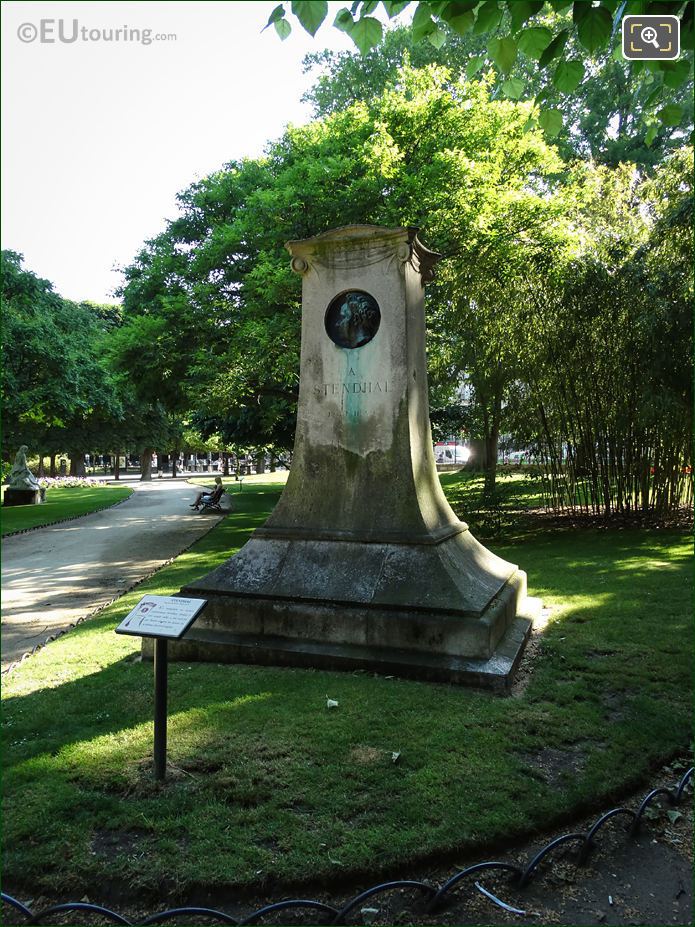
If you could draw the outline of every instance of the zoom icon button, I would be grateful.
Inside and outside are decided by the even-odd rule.
[[[631,60],[673,60],[679,57],[680,49],[680,19],[673,15],[628,15],[622,19],[622,49],[624,58]]]

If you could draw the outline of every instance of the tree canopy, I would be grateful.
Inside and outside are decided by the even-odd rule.
[[[71,447],[90,447],[100,434],[114,427],[122,415],[122,407],[112,373],[104,362],[102,347],[104,338],[118,316],[117,309],[89,303],[77,304],[58,296],[50,282],[23,268],[21,255],[11,251],[2,251],[3,346],[2,399],[4,417],[3,448],[13,448],[22,443],[37,445],[47,451],[62,450]]]
[[[653,95],[662,87],[664,78],[638,63],[627,62],[606,52],[595,56],[571,92],[558,90],[552,71],[538,70],[536,60],[519,54],[508,74],[497,70],[486,61],[486,35],[469,31],[461,36],[453,32],[439,48],[426,41],[414,41],[412,30],[402,26],[388,30],[379,46],[364,54],[325,51],[307,55],[304,63],[305,71],[316,73],[315,82],[303,98],[313,106],[316,117],[328,115],[358,101],[367,102],[387,86],[396,84],[401,66],[406,62],[417,68],[436,63],[448,67],[456,78],[482,76],[490,83],[492,96],[496,98],[528,96],[542,101],[543,106],[562,113],[562,122],[541,122],[539,110],[533,109],[528,126],[541,124],[566,161],[583,158],[614,165],[630,160],[648,169],[681,146],[693,129],[693,88],[691,63],[683,59],[678,66],[687,76],[683,82],[669,91],[671,102],[680,108],[681,117],[663,122],[652,112]],[[571,49],[577,42],[571,35],[565,48]]]
[[[232,162],[179,195],[180,216],[145,247],[125,273],[124,322],[114,343],[133,346],[126,363],[141,371],[140,386],[172,409],[192,409],[191,421],[204,435],[219,434],[227,442],[283,449],[291,447],[299,373],[300,281],[290,270],[284,243],[352,223],[420,226],[423,241],[444,255],[436,282],[428,288],[428,346],[433,417],[481,438],[492,488],[500,435],[513,430],[535,445],[546,460],[581,443],[568,421],[589,414],[558,358],[566,356],[570,376],[593,369],[583,386],[602,381],[609,396],[618,390],[617,371],[654,354],[654,341],[637,342],[631,329],[637,318],[657,319],[648,302],[629,300],[641,248],[656,253],[657,210],[680,215],[690,195],[684,151],[664,152],[651,181],[642,180],[632,165],[614,167],[563,159],[531,117],[534,105],[501,97],[492,71],[468,79],[458,68],[393,66],[379,90],[365,71],[354,101],[329,106],[327,115],[304,127],[290,127],[262,158]],[[609,413],[605,430],[590,438],[583,423],[584,456],[629,427],[640,450],[629,464],[633,489],[648,460],[678,433],[679,460],[685,455],[682,436],[687,407],[680,379],[667,436],[656,429],[637,435],[632,420],[649,394]],[[682,309],[689,278],[681,273],[676,296],[669,298],[666,281],[659,284],[670,321],[666,341],[683,334]],[[610,505],[620,508],[628,497],[613,490],[619,465],[610,465]],[[658,265],[650,258],[640,272],[654,290]],[[602,506],[601,485],[596,480],[581,498]],[[655,359],[650,362],[653,390],[667,372]],[[668,208],[654,200],[655,192],[671,189]],[[563,493],[563,504],[576,504],[575,489]],[[676,225],[681,253],[691,246]],[[467,386],[465,402],[457,393],[461,381]],[[579,360],[586,346],[591,362]]]
[[[23,442],[41,454],[69,453],[76,472],[82,467],[83,454],[89,451],[111,452],[120,447],[150,448],[167,445],[172,428],[162,404],[136,389],[132,373],[119,368],[113,361],[120,339],[121,307],[87,302],[75,303],[60,296],[50,283],[24,268],[22,256],[12,251],[2,251],[3,352],[2,389],[3,419],[3,453],[7,458]]]
[[[290,270],[284,242],[350,223],[421,225],[424,240],[449,256],[452,269],[442,280],[459,275],[482,281],[492,267],[508,260],[533,262],[542,250],[563,248],[569,231],[556,201],[546,194],[557,188],[564,166],[538,130],[527,131],[528,105],[492,99],[486,81],[454,81],[446,69],[402,69],[399,83],[368,104],[361,102],[305,127],[289,129],[263,159],[237,162],[193,185],[179,197],[182,215],[144,249],[125,274],[123,339],[150,331],[154,344],[145,349],[148,388],[154,389],[183,361],[177,383],[221,434],[237,440],[253,432],[269,444],[290,445],[298,381],[300,285]]]
[[[407,10],[414,14],[407,28],[411,42],[440,49],[459,36],[470,37],[477,47],[466,63],[469,76],[490,63],[502,77],[499,91],[509,99],[533,98],[537,108],[534,116],[549,136],[556,136],[562,127],[564,110],[571,107],[576,90],[586,80],[589,85],[585,90],[597,108],[599,121],[605,122],[606,100],[615,99],[623,125],[618,127],[619,137],[627,119],[639,122],[632,134],[641,133],[648,148],[664,128],[692,124],[691,94],[683,94],[681,88],[692,80],[693,10],[692,2],[661,0],[601,0],[600,4],[587,0],[453,0],[382,0],[356,0],[350,8],[341,8],[332,25],[350,36],[363,56],[386,45],[382,23],[374,14],[381,8],[389,20],[397,20]],[[677,60],[631,62],[627,69],[622,59],[620,24],[623,16],[632,14],[669,14],[679,16],[683,55]],[[283,41],[291,34],[291,17],[314,37],[329,13],[326,0],[294,0],[276,5],[265,28],[272,25]],[[597,76],[610,59],[621,66],[608,69],[615,95],[608,94]]]
[[[443,254],[436,279],[426,290],[431,413],[435,427],[476,439],[489,493],[494,493],[499,440],[506,435],[533,451],[545,474],[549,500],[557,507],[605,513],[675,508],[692,488],[688,434],[691,414],[689,301],[692,297],[692,150],[682,142],[691,117],[684,103],[679,120],[659,121],[658,133],[648,138],[654,90],[684,94],[689,83],[603,55],[593,55],[571,99],[523,50],[539,16],[558,25],[567,11],[523,3],[534,10],[513,25],[522,51],[506,69],[487,66],[489,38],[481,27],[454,30],[448,43],[417,43],[412,29],[391,30],[378,53],[310,56],[306,66],[324,68],[309,96],[319,117],[304,127],[290,127],[258,158],[237,160],[191,185],[178,196],[179,213],[125,268],[120,308],[70,303],[21,266],[19,255],[3,255],[6,320],[4,388],[7,442],[33,440],[47,451],[61,441],[71,447],[135,445],[143,451],[182,448],[187,440],[279,454],[292,448],[298,390],[302,283],[290,269],[285,243],[344,225],[418,226],[424,243]],[[558,91],[564,126],[553,134],[536,101]],[[484,8],[497,10],[502,30],[513,9],[489,3],[469,7],[475,25]],[[562,48],[579,50],[578,22]],[[519,83],[533,87],[534,100],[517,100]]]

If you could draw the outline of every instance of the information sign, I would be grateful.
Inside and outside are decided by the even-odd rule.
[[[207,603],[207,600],[172,596],[145,595],[115,630],[117,633],[156,638],[179,639],[185,634]]]

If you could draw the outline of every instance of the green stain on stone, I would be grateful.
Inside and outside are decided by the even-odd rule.
[[[343,349],[345,357],[345,371],[341,388],[343,392],[345,420],[348,426],[354,428],[360,424],[361,394],[359,390],[360,375],[359,360],[359,349]]]

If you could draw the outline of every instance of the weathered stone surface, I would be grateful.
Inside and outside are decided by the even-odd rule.
[[[3,504],[7,506],[19,505],[36,504],[43,501],[39,483],[27,464],[26,454],[28,447],[23,444],[16,455],[14,463],[8,478],[8,488],[5,494]]]
[[[21,488],[14,488],[8,487],[5,491],[3,501],[3,506],[13,506],[38,504],[42,501],[40,488],[35,489]]]
[[[259,665],[297,666],[349,671],[362,670],[438,682],[479,686],[504,692],[510,688],[534,621],[540,611],[540,600],[528,598],[523,613],[516,617],[491,657],[480,659],[442,654],[349,644],[337,644],[268,636],[254,637],[248,634],[194,627],[184,640],[170,645],[171,660],[205,660],[223,663],[249,663]],[[152,659],[152,641],[143,640],[143,657]]]
[[[265,525],[256,532],[240,552],[205,577],[182,590],[182,594],[209,599],[209,605],[184,642],[172,648],[174,657],[290,663],[303,665],[388,667],[404,674],[462,682],[510,675],[527,636],[513,625],[526,600],[526,575],[479,544],[450,508],[437,477],[429,422],[425,347],[424,290],[438,256],[422,246],[413,229],[352,226],[288,245],[293,267],[303,278],[301,378],[293,465],[281,499]],[[514,626],[518,654],[494,662]]]

